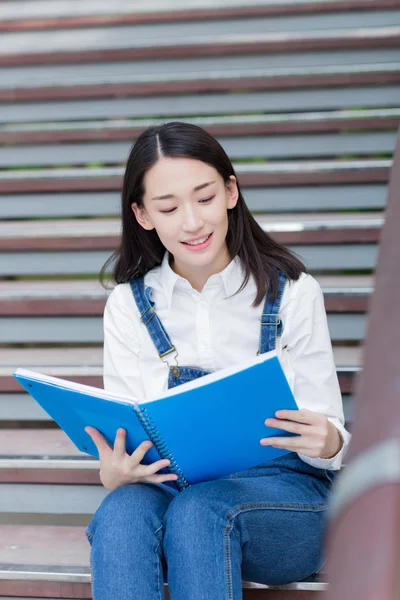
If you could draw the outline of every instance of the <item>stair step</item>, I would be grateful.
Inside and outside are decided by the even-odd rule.
[[[54,280],[50,281],[0,281],[0,316],[14,317],[63,316],[102,316],[107,297],[114,286],[109,282],[106,289],[96,280],[61,281]],[[368,310],[369,300],[374,288],[374,280],[372,276],[317,276],[316,278],[323,290],[325,301],[325,306],[328,313],[364,312]]]
[[[292,186],[335,185],[351,183],[387,183],[392,161],[384,159],[375,160],[369,159],[340,161],[336,160],[314,161],[296,161],[261,163],[233,163],[242,187],[279,186],[277,185]],[[69,191],[99,191],[111,190],[120,191],[124,169],[120,167],[103,167],[101,168],[76,168],[23,170],[16,172],[12,170],[0,171],[0,179],[2,186],[2,193]],[[267,199],[264,210],[268,210]]]
[[[369,64],[350,64],[342,65],[289,67],[273,69],[257,68],[232,71],[217,70],[210,73],[189,71],[169,74],[142,75],[124,74],[114,67],[107,77],[76,73],[77,67],[61,85],[58,77],[45,79],[39,84],[34,76],[31,80],[21,76],[18,81],[3,82],[0,88],[0,102],[9,102],[65,100],[122,96],[128,97],[197,94],[215,92],[233,92],[240,89],[259,90],[288,90],[345,86],[349,88],[371,85],[395,85],[400,83],[400,67],[394,62]],[[57,65],[57,73],[62,68]],[[35,67],[29,67],[31,73]]]
[[[119,219],[93,219],[75,220],[69,219],[57,221],[8,221],[0,222],[0,251],[45,250],[113,250],[118,244],[121,224]],[[342,214],[280,215],[254,215],[257,221],[263,229],[279,241],[286,244],[313,244],[356,243],[378,243],[380,235],[380,230],[384,222],[384,213],[373,213]]]
[[[183,119],[185,122],[197,125],[205,129],[212,135],[226,137],[256,135],[290,135],[310,133],[339,133],[343,131],[349,132],[353,130],[376,131],[396,130],[400,116],[400,109],[361,109],[357,112],[342,110],[304,113],[245,115],[218,117],[203,117]],[[166,121],[155,118],[146,120],[135,119],[75,122],[71,121],[66,122],[34,124],[0,124],[0,144],[26,145],[36,142],[44,144],[60,142],[84,142],[129,140],[131,142],[150,126],[164,123]]]
[[[13,597],[42,596],[57,598],[91,598],[90,584],[91,580],[89,562],[90,547],[85,535],[83,527],[55,526],[0,525],[0,580],[1,596],[9,595]],[[269,597],[279,600],[290,596],[280,596],[279,592],[292,591],[293,600],[304,598],[300,593],[302,591],[315,592],[327,590],[327,578],[323,572],[304,581],[282,586],[274,587],[243,581],[244,599],[260,600]],[[267,596],[261,595],[263,591],[270,591]]]
[[[64,348],[60,347],[48,348],[0,348],[0,392],[21,392],[21,387],[12,375],[19,366],[27,369],[102,388],[102,374],[103,352],[101,347],[72,347]],[[358,346],[333,346],[333,352],[339,376],[348,377],[358,373],[362,364],[362,348]],[[350,390],[346,384],[346,393]]]
[[[69,280],[33,281],[0,281],[0,302],[11,299],[15,302],[26,299],[32,300],[36,299],[61,300],[89,300],[99,299],[104,300],[114,286],[111,282],[107,284],[108,288],[103,287],[98,280]],[[374,277],[369,275],[317,275],[315,277],[323,291],[328,297],[332,295],[368,295],[372,293],[374,288]]]
[[[128,13],[124,2],[110,4],[104,1],[98,2],[86,2],[81,5],[75,3],[67,5],[60,0],[53,1],[50,6],[45,2],[41,1],[11,9],[6,5],[1,7],[0,15],[1,31],[24,31],[71,28],[79,28],[99,26],[111,26],[155,23],[159,26],[172,21],[179,21],[189,26],[190,22],[229,19],[267,18],[274,21],[276,16],[281,21],[287,17],[296,16],[298,21],[309,23],[312,29],[314,22],[325,23],[329,26],[329,22],[338,20],[358,24],[360,20],[359,11],[363,11],[363,18],[376,17],[368,22],[377,24],[376,2],[372,0],[350,0],[345,2],[334,0],[279,0],[279,2],[254,2],[250,5],[241,0],[219,0],[213,3],[196,0],[183,8],[172,1],[160,3],[156,0],[147,1],[146,5],[136,5]],[[379,0],[379,6],[381,10],[399,7],[397,0]]]

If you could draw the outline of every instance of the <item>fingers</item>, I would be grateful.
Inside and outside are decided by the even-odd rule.
[[[170,460],[166,459],[163,459],[150,464],[151,465],[146,465],[145,468],[146,474],[152,475],[156,473],[163,468],[167,468],[170,464]]]
[[[302,450],[311,448],[315,445],[315,441],[311,438],[305,438],[305,436],[298,436],[294,437],[274,437],[262,438],[259,443],[264,446],[272,446],[278,448],[286,449],[298,452],[303,453]]]
[[[124,429],[120,428],[117,431],[114,443],[114,452],[117,456],[122,457],[125,455],[126,451],[126,432]]]
[[[96,429],[90,426],[86,426],[85,431],[91,438],[98,450],[99,454],[107,452],[112,450],[107,442],[101,433]]]
[[[300,410],[280,410],[275,413],[275,416],[280,419],[286,419],[291,421],[295,421],[300,423],[309,425],[314,424],[319,422],[321,415],[307,409]]]
[[[308,425],[304,425],[300,423],[292,421],[285,421],[277,419],[269,418],[265,420],[265,425],[272,428],[275,428],[298,434],[305,434],[309,432],[310,426]]]
[[[131,457],[132,462],[139,463],[142,461],[146,453],[150,448],[153,445],[151,441],[147,440],[146,440],[139,445],[132,454]]]

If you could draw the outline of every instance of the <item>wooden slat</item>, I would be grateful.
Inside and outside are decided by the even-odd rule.
[[[104,311],[105,303],[105,299],[48,299],[44,298],[30,299],[8,299],[0,298],[0,316],[7,316],[11,317],[26,316],[102,316]],[[336,294],[326,294],[325,303],[325,307],[328,313],[364,313],[368,311],[369,293],[363,295],[359,294],[354,295]]]
[[[300,114],[251,117],[203,119],[182,119],[182,121],[199,125],[214,136],[229,137],[238,136],[287,135],[321,133],[338,133],[350,131],[388,131],[397,129],[400,117],[400,109],[347,111]],[[107,121],[76,124],[72,123],[44,124],[39,128],[32,129],[28,126],[0,126],[0,144],[9,145],[25,145],[34,143],[49,144],[64,142],[72,142],[127,141],[132,142],[150,126],[165,122],[154,119],[147,121],[111,123]]]
[[[167,95],[174,95],[220,92],[232,92],[245,89],[250,91],[271,90],[284,90],[326,88],[335,88],[343,86],[347,88],[373,85],[375,86],[400,84],[400,70],[383,65],[377,71],[369,67],[364,70],[361,65],[356,68],[336,67],[337,72],[324,71],[324,67],[304,69],[304,73],[289,75],[277,74],[254,77],[248,77],[244,75],[240,77],[223,77],[204,79],[200,77],[196,79],[187,78],[183,80],[178,78],[174,80],[128,83],[60,86],[5,89],[0,89],[0,103],[11,102],[65,100],[92,98],[129,97]]]
[[[68,377],[68,372],[73,375],[76,368],[102,368],[103,354],[102,346],[88,347],[59,347],[43,348],[39,347],[27,348],[0,348],[0,379],[11,374],[12,370],[18,367],[22,367],[32,370],[37,370],[48,374],[62,377],[76,381],[73,377]],[[334,346],[333,351],[337,367],[359,368],[362,363],[362,348],[358,346]],[[60,374],[60,369],[65,370],[65,376]]]
[[[80,375],[64,373],[59,373],[56,368],[40,368],[41,372],[45,371],[52,375],[61,377],[77,383],[81,383],[95,387],[102,388],[103,386],[103,381],[102,376],[96,375]],[[21,392],[21,386],[12,375],[4,375],[0,373],[0,392],[13,393],[17,393]],[[345,372],[343,373],[339,371],[338,374],[339,381],[342,393],[351,393],[353,390],[354,378],[357,372]],[[17,364],[15,368],[19,368]]]
[[[170,118],[179,118],[186,116],[225,114],[239,114],[245,112],[276,112],[289,111],[294,112],[316,110],[336,110],[343,107],[390,108],[397,104],[396,99],[399,95],[400,85],[394,85],[351,87],[345,85],[328,89],[322,88],[292,89],[289,94],[284,90],[272,90],[249,92],[241,88],[230,94],[219,92],[207,94],[195,94],[150,96],[93,98],[89,104],[84,98],[72,101],[50,102],[4,103],[1,108],[1,121],[5,123],[16,122],[39,122],[98,119],[108,119],[110,114],[115,118],[136,118],[161,117],[166,115]]]
[[[60,469],[59,464],[55,465],[53,469],[47,468],[38,468],[34,469],[30,468],[24,468],[17,464],[14,468],[12,467],[6,469],[2,468],[0,458],[0,483],[48,484],[77,485],[99,485],[101,484],[98,470],[86,469],[81,468],[77,469]]]
[[[0,348],[0,393],[21,393],[21,386],[12,375],[16,368],[21,367],[96,387],[103,388],[102,371],[102,347],[78,348],[54,348],[44,349],[37,347],[29,349],[8,348],[4,350]],[[348,394],[352,391],[354,379],[357,374],[361,364],[362,348],[358,346],[334,346],[333,351],[342,393]]]
[[[58,598],[91,598],[90,589],[90,547],[83,527],[57,526],[0,525],[0,585],[2,595],[35,596]],[[322,574],[304,581],[276,588],[268,591],[269,586],[247,582],[243,582],[244,599],[263,600],[270,598],[277,600],[304,600],[315,597],[317,591],[327,589],[326,577]]]
[[[243,188],[243,194],[250,211],[254,213],[265,211],[271,215],[277,213],[284,213],[288,214],[292,211],[308,211],[316,210],[320,211],[357,210],[384,210],[386,201],[385,194],[387,183],[371,184],[352,184],[331,186],[271,187]],[[120,194],[116,191],[107,192],[99,191],[97,192],[62,192],[40,193],[40,203],[38,203],[36,194],[25,193],[0,195],[0,217],[4,219],[23,219],[95,217],[116,216],[120,211]]]
[[[135,12],[128,14],[97,14],[73,16],[56,16],[36,18],[31,17],[7,19],[0,22],[0,31],[26,31],[38,29],[55,29],[121,25],[144,23],[164,23],[176,21],[188,22],[215,19],[237,19],[269,16],[308,15],[336,13],[340,12],[349,13],[356,11],[376,10],[376,0],[351,0],[339,2],[333,0],[322,2],[310,0],[306,2],[282,2],[274,4],[217,7],[210,9],[201,9],[146,12]],[[379,0],[379,9],[398,8],[398,0]]]
[[[387,183],[391,161],[385,160],[377,161],[349,161],[345,164],[335,161],[325,161],[321,164],[308,162],[302,164],[278,163],[265,166],[260,164],[257,168],[238,163],[234,164],[241,186],[251,188],[266,186],[306,186],[335,185],[369,183]],[[18,173],[18,178],[10,172],[0,177],[1,188],[3,193],[30,193],[96,191],[121,191],[123,175],[122,169],[117,168],[109,169],[86,169],[63,170],[55,170],[36,173],[35,177],[29,176],[29,172]]]
[[[324,36],[309,33],[307,37],[294,34],[285,34],[280,38],[276,35],[266,34],[262,36],[258,34],[252,36],[238,35],[234,41],[230,41],[229,36],[221,36],[213,38],[205,38],[202,43],[191,44],[175,43],[165,43],[152,46],[110,49],[104,48],[76,51],[54,51],[38,52],[33,49],[30,53],[0,54],[0,66],[13,66],[40,65],[99,62],[104,63],[116,60],[121,61],[150,60],[174,58],[195,58],[211,56],[223,56],[242,55],[266,53],[313,52],[349,50],[363,48],[398,48],[400,44],[400,28],[388,28],[376,30],[375,35],[371,35],[371,30],[353,30],[349,32],[330,32]]]
[[[18,238],[0,239],[0,252],[23,251],[65,251],[88,250],[113,250],[118,247],[120,240],[119,236],[99,236],[82,238],[67,237],[29,238]],[[336,229],[325,231],[270,232],[271,237],[280,243],[297,245],[320,244],[349,244],[366,243],[373,244],[379,242],[380,228],[366,228],[364,229]]]
[[[82,454],[62,430],[58,429],[50,430],[34,430],[0,429],[0,455],[3,460],[7,456],[15,456],[61,457],[67,458],[74,457],[82,457]]]
[[[81,383],[92,386],[102,388],[103,384],[102,377],[97,375],[75,375],[69,376],[63,373],[62,378],[68,379],[77,383]],[[0,392],[21,392],[21,387],[18,383],[16,379],[11,375],[2,375],[0,372]],[[49,374],[57,374],[57,369],[53,369]]]
[[[395,145],[396,129],[392,131],[372,131],[347,133],[299,134],[280,136],[261,136],[257,135],[242,137],[216,137],[232,161],[251,159],[256,156],[271,161],[293,159],[299,160],[318,158],[318,160],[351,155],[361,157],[367,157],[385,154],[390,156]],[[95,163],[121,165],[129,155],[133,140],[129,141],[97,141],[86,143],[79,142],[69,143],[63,142],[63,152],[59,152],[59,143],[6,146],[0,149],[0,168],[12,168],[27,165],[27,169],[33,166],[56,168],[65,164],[88,165]]]
[[[11,281],[0,281],[0,301],[12,298],[17,301],[23,299],[62,299],[66,300],[75,299],[104,299],[116,285],[109,280],[106,288],[97,280],[90,279],[86,280],[61,280],[53,279],[49,281],[25,281],[21,280]],[[374,277],[369,275],[315,275],[316,279],[326,294],[340,294],[345,295],[370,293],[374,286]]]

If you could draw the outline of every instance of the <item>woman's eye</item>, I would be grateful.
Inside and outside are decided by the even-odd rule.
[[[164,214],[170,214],[176,210],[176,208],[173,208],[171,209],[159,211],[160,212]],[[199,199],[199,203],[207,203],[211,201],[215,196],[212,197],[200,200]]]
[[[173,212],[176,209],[174,208],[168,210],[158,211],[164,214],[168,214]]]

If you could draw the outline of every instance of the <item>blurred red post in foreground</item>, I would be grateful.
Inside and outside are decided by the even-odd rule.
[[[371,300],[364,358],[364,367],[357,383],[353,436],[345,461],[347,465],[332,496],[330,532],[328,537],[329,589],[326,600],[400,600],[400,594],[400,129],[390,177],[388,200],[380,243],[379,259],[376,272],[375,291]]]

